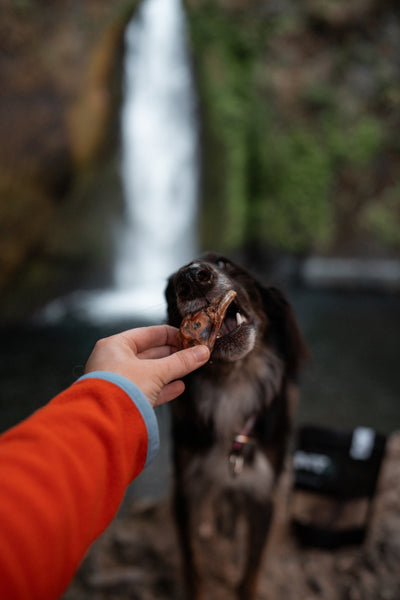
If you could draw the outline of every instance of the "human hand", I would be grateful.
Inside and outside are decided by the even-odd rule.
[[[110,371],[121,375],[129,379],[140,388],[153,406],[162,404],[175,398],[184,391],[184,384],[181,378],[202,365],[209,359],[210,353],[205,344],[179,351],[177,335],[179,331],[175,328],[167,325],[160,325],[133,329],[99,340],[96,344],[86,364],[85,373],[96,371]]]

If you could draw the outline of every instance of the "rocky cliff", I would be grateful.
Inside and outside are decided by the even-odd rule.
[[[0,10],[0,215],[1,238],[0,287],[2,294],[1,312],[10,317],[27,313],[52,295],[76,284],[99,266],[104,270],[111,250],[110,220],[115,217],[120,199],[116,153],[118,133],[118,111],[120,91],[120,69],[124,26],[136,4],[135,0],[114,2],[99,0],[37,3],[29,0],[16,2],[2,2]]]

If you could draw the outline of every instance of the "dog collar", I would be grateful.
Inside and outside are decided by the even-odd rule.
[[[248,418],[243,428],[239,434],[235,436],[228,457],[228,466],[232,477],[238,476],[242,471],[245,462],[250,460],[253,456],[256,442],[255,438],[250,436],[250,434],[254,427],[256,419],[256,415],[254,414]]]

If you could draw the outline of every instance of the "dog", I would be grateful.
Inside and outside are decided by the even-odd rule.
[[[283,466],[294,408],[297,402],[297,375],[302,362],[307,356],[307,350],[290,305],[278,288],[264,286],[245,269],[226,258],[214,253],[208,253],[170,275],[165,292],[169,324],[178,328],[186,315],[202,310],[230,289],[237,293],[228,310],[208,363],[185,378],[185,392],[171,404],[172,422],[173,460],[175,473],[174,511],[180,545],[187,598],[191,600],[210,600],[223,579],[236,599],[251,600],[255,598],[258,575],[272,515],[272,491]],[[227,553],[233,558],[234,567],[225,564]]]

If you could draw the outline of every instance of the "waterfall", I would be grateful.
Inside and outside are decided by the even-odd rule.
[[[194,91],[188,56],[184,14],[179,0],[144,0],[126,29],[125,46],[123,101],[121,117],[122,159],[121,172],[125,202],[125,223],[121,234],[115,269],[115,289],[94,299],[89,308],[93,316],[126,316],[139,314],[149,317],[164,311],[163,291],[166,279],[175,269],[192,258],[196,249],[195,220],[198,181],[197,170],[197,144]]]
[[[123,86],[123,99],[121,113],[121,173],[125,205],[124,223],[119,233],[113,290],[74,294],[74,303],[87,319],[98,322],[119,318],[141,317],[152,320],[165,316],[164,289],[168,275],[193,258],[197,248],[195,227],[198,183],[197,131],[195,109],[195,95],[188,55],[185,17],[180,0],[143,0],[126,29]],[[53,314],[61,308],[53,303]]]
[[[126,222],[116,266],[116,288],[122,294],[132,295],[136,310],[157,304],[167,276],[195,253],[195,234],[194,227],[196,206],[197,174],[195,100],[186,44],[184,14],[179,0],[145,0],[128,26],[125,37],[126,47],[124,86],[124,100],[121,117],[122,149],[122,179],[126,204]]]

